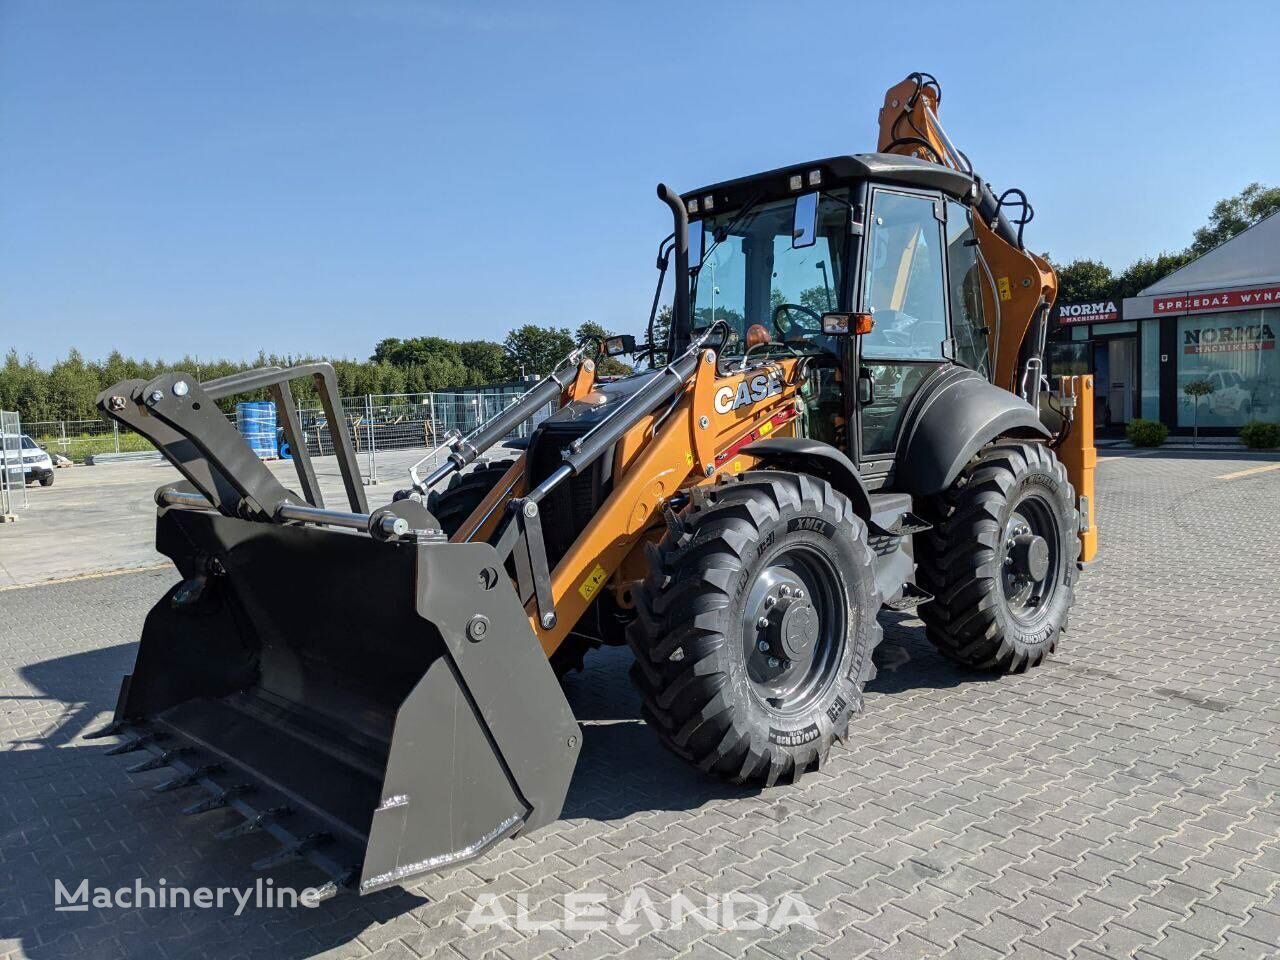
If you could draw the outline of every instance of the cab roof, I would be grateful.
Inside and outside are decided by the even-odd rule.
[[[705,197],[713,197],[713,211],[734,209],[758,194],[764,196],[783,196],[797,194],[852,179],[870,179],[905,186],[938,190],[958,200],[966,200],[971,197],[976,183],[971,176],[948,167],[913,157],[880,153],[834,156],[709,185],[681,195],[686,204],[698,199],[700,209],[689,213],[705,213]],[[801,186],[797,189],[791,184],[794,176],[801,177]],[[811,183],[810,175],[816,171],[821,183]]]

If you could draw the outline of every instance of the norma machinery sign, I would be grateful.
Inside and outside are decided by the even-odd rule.
[[[1060,304],[1057,309],[1058,322],[1063,325],[1117,321],[1121,318],[1121,310],[1115,301],[1108,300],[1103,301],[1080,303]]]
[[[1183,353],[1189,355],[1250,352],[1276,349],[1276,335],[1271,325],[1266,322],[1242,324],[1224,324],[1220,321],[1210,320],[1183,328]]]
[[[1152,302],[1152,315],[1186,314],[1280,306],[1280,285],[1171,296],[1156,296]]]

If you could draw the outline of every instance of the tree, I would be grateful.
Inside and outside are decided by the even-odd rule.
[[[1193,398],[1193,446],[1198,446],[1198,411],[1201,397],[1211,395],[1215,390],[1214,384],[1206,378],[1189,382],[1183,386],[1183,393]]]
[[[1135,296],[1142,290],[1190,262],[1195,256],[1188,250],[1178,252],[1163,252],[1154,257],[1141,258],[1133,263],[1117,278],[1113,295],[1116,299]]]
[[[1058,303],[1078,303],[1102,301],[1113,299],[1116,279],[1110,268],[1097,261],[1088,259],[1077,259],[1064,266],[1055,265],[1055,270],[1058,276],[1059,284],[1057,299]]]
[[[1218,201],[1211,210],[1208,223],[1194,232],[1193,242],[1188,251],[1198,256],[1228,240],[1280,209],[1280,187],[1265,187],[1259,183],[1249,183],[1238,195]]]
[[[574,338],[567,328],[544,327],[533,324],[526,324],[510,332],[505,341],[505,345],[517,366],[523,366],[525,374],[542,376],[550,372],[575,346]]]

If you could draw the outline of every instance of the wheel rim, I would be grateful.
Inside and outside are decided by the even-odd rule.
[[[748,680],[756,697],[772,712],[780,716],[801,713],[821,698],[837,675],[848,630],[847,607],[840,579],[832,564],[815,549],[805,546],[794,546],[775,554],[757,576],[744,605],[743,648]]]
[[[1050,506],[1038,496],[1030,496],[1017,503],[1006,523],[1001,548],[1001,574],[1004,598],[1010,614],[1025,627],[1040,619],[1049,606],[1060,581],[1058,557],[1060,553],[1059,529]]]

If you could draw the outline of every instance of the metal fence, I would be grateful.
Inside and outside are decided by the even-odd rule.
[[[494,416],[521,395],[526,388],[519,384],[481,390],[347,397],[342,400],[344,421],[361,459],[366,479],[378,480],[379,459],[394,451],[425,450],[439,445],[451,430],[466,434]],[[27,425],[27,431],[41,447],[77,462],[102,454],[146,452],[154,449],[149,441],[114,422],[102,420],[39,421]],[[314,457],[334,454],[327,416],[318,404],[299,408],[299,416],[308,451]],[[547,409],[513,431],[509,439],[527,437],[533,427],[555,409],[552,403]],[[235,424],[235,414],[228,414],[229,420]]]
[[[0,411],[0,519],[11,517],[27,506],[25,475],[23,464],[22,427],[17,412]]]

